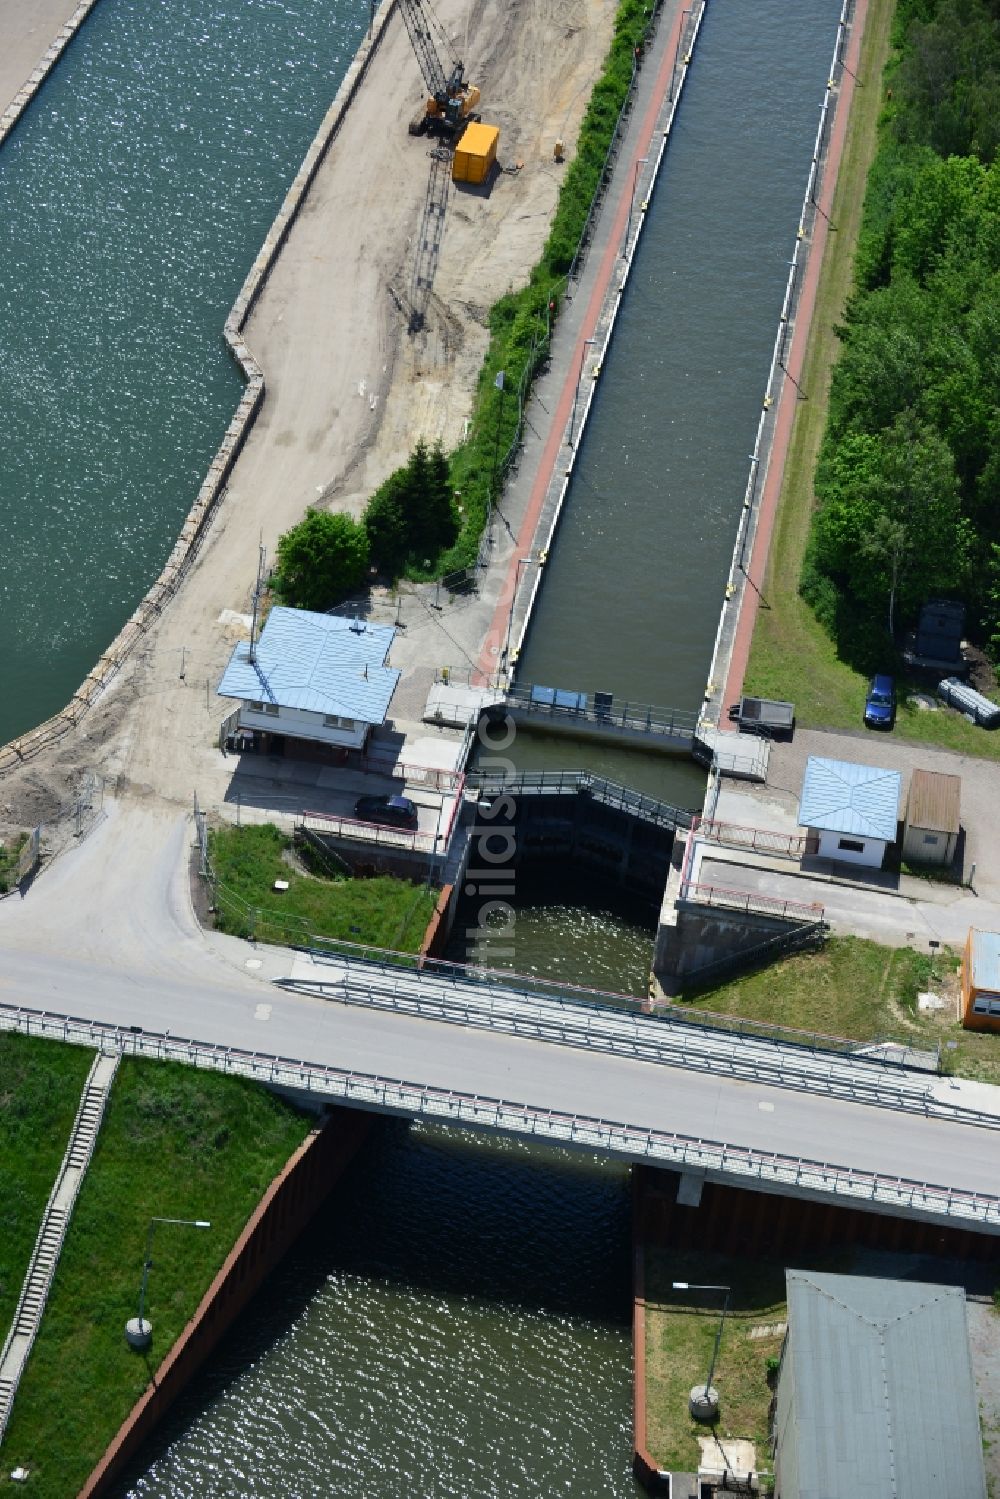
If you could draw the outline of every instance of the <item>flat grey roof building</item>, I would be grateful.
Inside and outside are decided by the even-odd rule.
[[[776,1499],[985,1499],[986,1488],[976,1392],[973,1379],[963,1289],[939,1285],[814,1272],[787,1271],[788,1329],[778,1385],[775,1421]]]

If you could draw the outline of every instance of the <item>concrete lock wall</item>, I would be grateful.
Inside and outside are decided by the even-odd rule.
[[[186,1327],[156,1372],[155,1382],[138,1401],[81,1490],[79,1499],[94,1499],[111,1493],[165,1414],[302,1231],[355,1156],[370,1131],[374,1116],[344,1108],[335,1108],[323,1127],[313,1131],[270,1185]]]
[[[673,979],[680,979],[710,965],[759,947],[763,944],[792,932],[800,924],[774,917],[701,904],[678,902],[662,911],[654,952],[653,969],[656,974]]]
[[[615,880],[658,901],[666,881],[674,839],[672,830],[648,824],[624,811],[603,804],[585,795],[520,796],[513,824],[515,845],[512,863],[516,866],[572,859],[609,879]]]

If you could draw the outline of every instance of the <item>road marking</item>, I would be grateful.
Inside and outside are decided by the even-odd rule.
[[[259,1021],[267,1021],[271,1018],[272,1005],[265,1003],[259,1003],[255,1009],[254,1018]]]
[[[760,1101],[758,1105],[759,1110],[765,1112],[775,1112],[775,1106],[772,1102]]]
[[[250,970],[260,969],[263,965],[261,959],[257,958],[251,958],[245,961],[245,967]]]

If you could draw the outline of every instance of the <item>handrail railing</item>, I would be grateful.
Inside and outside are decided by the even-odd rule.
[[[736,1145],[726,1142],[461,1091],[435,1087],[328,1065],[93,1021],[56,1013],[0,1004],[0,1027],[133,1055],[149,1056],[232,1074],[382,1112],[493,1129],[607,1153],[630,1160],[651,1161],[719,1176],[753,1180],[774,1187],[786,1186],[826,1197],[868,1202],[1000,1232],[1000,1196],[888,1173],[857,1170],[828,1162]]]
[[[617,702],[613,696],[606,702],[596,693],[573,693],[576,702],[556,701],[554,689],[552,699],[536,697],[538,686],[514,682],[508,687],[506,698],[509,707],[556,719],[580,720],[604,726],[621,728],[654,735],[692,738],[699,723],[699,715],[696,711],[678,710],[628,701]]]
[[[820,902],[804,903],[751,891],[735,890],[711,884],[696,882],[688,882],[681,885],[679,898],[755,914],[772,915],[784,918],[813,922],[824,919],[824,907]]]
[[[661,826],[676,829],[690,827],[694,813],[585,770],[565,769],[557,770],[502,772],[476,771],[470,773],[466,783],[469,790],[488,795],[548,795],[586,793],[596,800]]]
[[[810,841],[810,833],[788,833],[777,830],[756,828],[724,821],[705,819],[699,825],[699,836],[719,844],[756,852],[765,852],[797,857],[805,853]]]

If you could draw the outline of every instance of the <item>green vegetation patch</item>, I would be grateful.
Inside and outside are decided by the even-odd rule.
[[[121,1064],[91,1165],[80,1193],[41,1328],[18,1393],[4,1445],[4,1468],[23,1465],[31,1469],[30,1492],[42,1499],[63,1499],[77,1492],[197,1306],[267,1186],[308,1133],[311,1123],[285,1102],[244,1080],[199,1072],[174,1064],[128,1059]],[[161,1224],[156,1232],[145,1308],[153,1327],[153,1346],[148,1356],[131,1352],[124,1339],[125,1322],[137,1313],[147,1230],[153,1215],[211,1221],[210,1231]]]
[[[439,894],[437,888],[388,876],[367,878],[333,877],[303,873],[292,856],[293,840],[272,824],[217,828],[209,834],[211,860],[218,880],[216,926],[234,935],[279,943],[302,943],[310,936],[321,936],[405,952],[418,951]],[[276,880],[288,880],[289,890],[280,893],[272,889]]]
[[[64,1153],[88,1071],[94,1059],[93,1052],[39,1039],[0,1031],[0,1291],[0,1344],[5,1338],[14,1313],[43,1212]]]
[[[27,840],[28,834],[23,834],[18,837],[5,843],[0,841],[0,895],[7,893],[12,887],[17,869],[18,860],[22,849]]]
[[[828,238],[802,377],[810,401],[799,403],[787,459],[764,591],[769,607],[758,614],[744,690],[763,696],[794,700],[800,726],[860,727],[868,671],[897,669],[901,698],[896,735],[990,758],[1000,758],[1000,736],[985,733],[951,710],[926,711],[905,699],[920,684],[901,673],[886,633],[889,593],[885,588],[873,616],[871,607],[843,613],[844,634],[827,632],[837,606],[815,613],[799,590],[814,508],[814,480],[826,431],[831,374],[840,346],[838,327],[850,298],[863,201],[869,218],[874,211],[865,200],[865,179],[879,140],[878,125],[884,97],[877,88],[856,89],[831,218],[838,232]],[[860,70],[863,80],[879,78],[889,53],[893,0],[873,0],[867,20]],[[852,367],[857,378],[875,331],[866,328]],[[833,404],[842,412],[850,391],[845,389]],[[894,88],[897,118],[901,107],[898,89]],[[829,459],[831,437],[823,451]],[[893,352],[887,338],[886,359]],[[878,561],[870,555],[866,568]]]
[[[720,1394],[720,1414],[716,1429],[718,1436],[744,1438],[756,1442],[758,1467],[769,1468],[768,1415],[772,1391],[768,1367],[781,1351],[781,1333],[751,1338],[751,1329],[772,1328],[786,1319],[784,1268],[777,1263],[701,1253],[646,1250],[646,1318],[647,1448],[660,1467],[694,1473],[699,1465],[698,1436],[708,1435],[713,1428],[693,1421],[688,1410],[689,1390],[705,1381],[720,1320],[725,1293],[672,1290],[673,1280],[732,1286],[732,1293],[712,1382]]]
[[[890,949],[864,938],[830,938],[820,952],[790,957],[770,967],[684,1000],[688,1006],[772,1025],[779,1025],[862,1041],[890,1039],[918,1049],[933,1050],[942,1045],[944,1070],[984,1081],[1000,1083],[1000,1035],[963,1029],[956,1012],[958,954],[942,948],[934,957],[906,948]],[[917,994],[925,990],[947,999],[948,1009],[928,1014],[917,1009]]]
[[[986,0],[899,0],[886,108],[868,181],[854,269],[854,283],[838,333],[843,346],[830,382],[826,428],[813,469],[802,475],[817,498],[808,543],[795,577],[840,658],[862,673],[892,666],[901,626],[913,623],[924,600],[945,594],[962,598],[970,605],[970,625],[996,657],[1000,650],[1000,525],[994,500],[1000,465],[996,387],[996,327],[1000,312],[1000,239],[996,229],[1000,196],[1000,163],[994,160],[998,127],[985,123],[1000,92],[1000,32]]]

